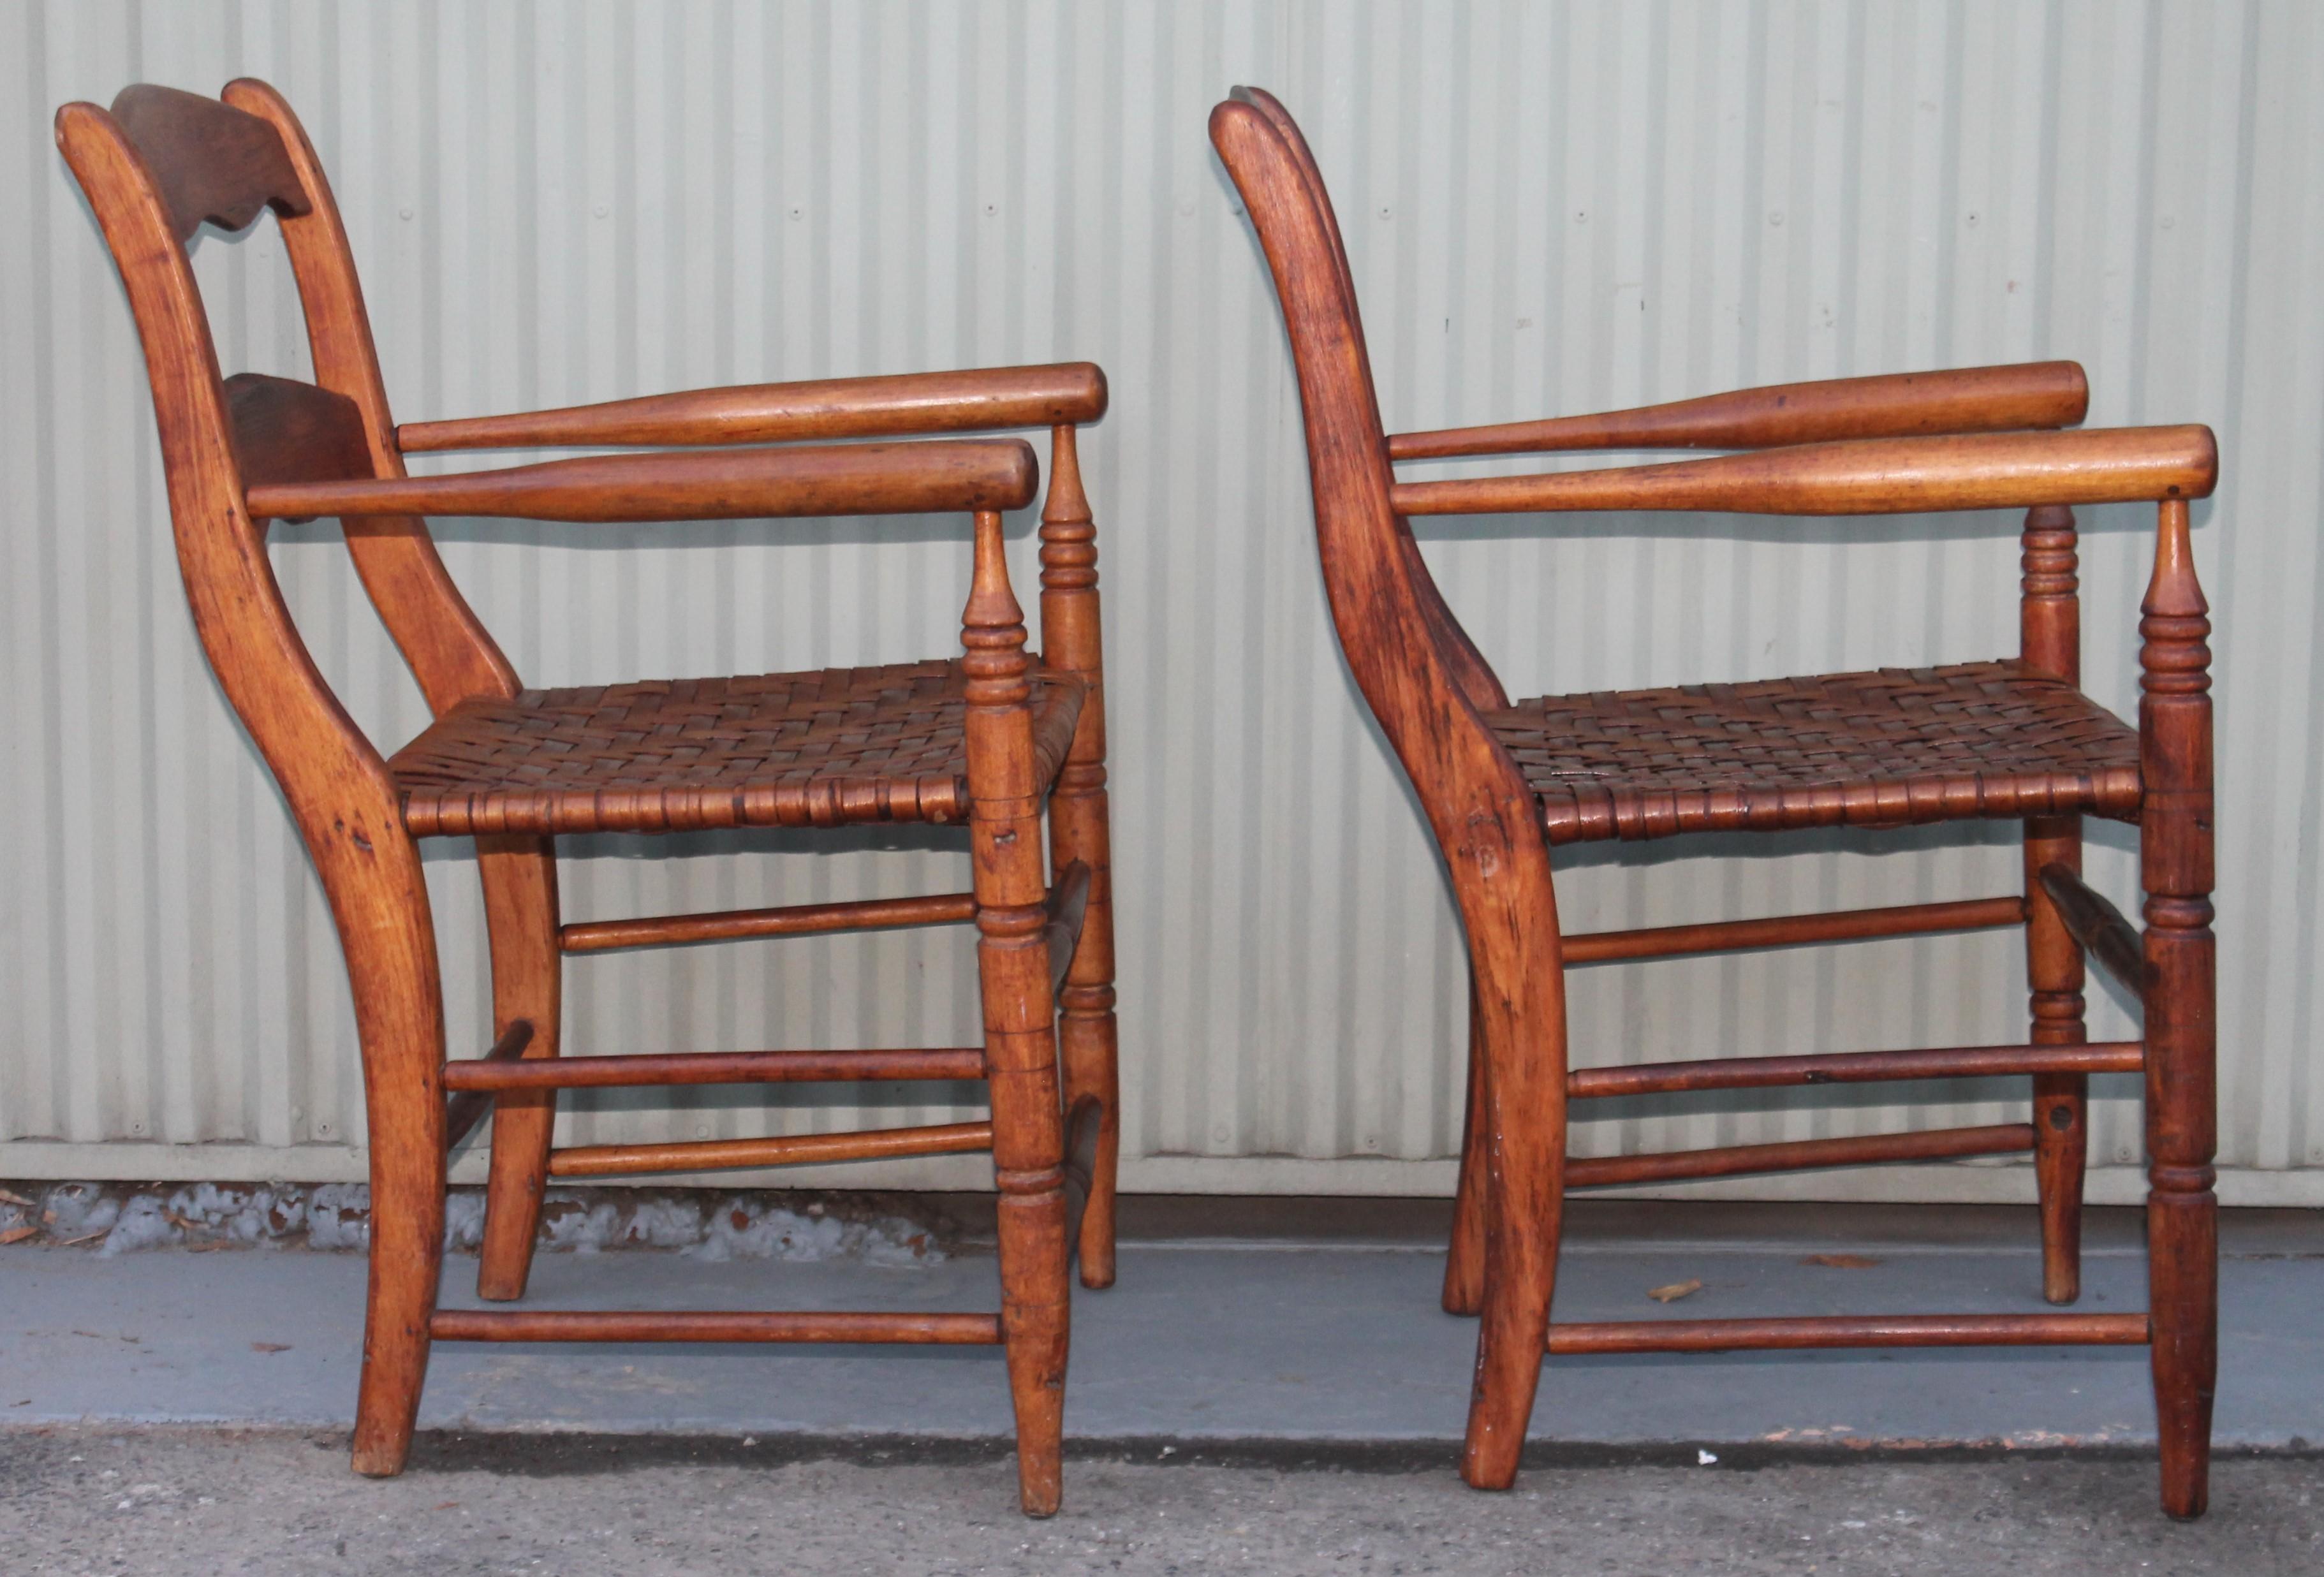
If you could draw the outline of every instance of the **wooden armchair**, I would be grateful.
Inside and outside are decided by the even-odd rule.
[[[1504,1489],[1516,1472],[1545,1348],[1552,1353],[2052,1342],[2151,1344],[2165,1509],[2184,1517],[2204,1509],[2216,1345],[2211,739],[2207,618],[2190,554],[2188,501],[2211,492],[2218,466],[2211,433],[2199,426],[2064,433],[2086,410],[2081,371],[2069,363],[1793,385],[1600,416],[1393,437],[1383,431],[1346,256],[1316,163],[1287,113],[1265,92],[1241,88],[1211,117],[1212,139],[1248,206],[1275,277],[1303,396],[1319,548],[1337,633],[1354,678],[1412,781],[1448,865],[1471,954],[1472,995],[1470,1103],[1444,1306],[1483,1316],[1462,1473],[1475,1486]],[[1432,583],[1406,521],[1414,514],[1674,509],[1841,515],[2024,507],[2021,652],[2014,659],[1512,703]],[[2130,1070],[2146,1076],[2151,1296],[2147,1312],[1550,1323],[1563,1198],[1567,1188],[1893,1160],[2033,1151],[2040,1198],[2046,1296],[2061,1305],[2076,1298],[2087,1075]],[[2023,924],[2033,1002],[2028,1045],[1568,1068],[1563,981],[1564,964]],[[2027,881],[2023,896],[1562,937],[1550,853],[1572,841],[1848,825],[1876,827],[1970,817],[2023,819]],[[1567,1102],[1621,1094],[1971,1075],[2030,1075],[2031,1123],[1608,1158],[1566,1157]],[[2135,729],[2080,692],[2074,503],[2154,503],[2160,546],[2142,623],[2144,695]],[[1427,457],[1661,445],[1757,451],[1676,463],[1526,477],[1399,483],[1393,462]],[[2081,816],[2137,824],[2146,899],[2143,937],[2080,879]],[[2087,953],[2144,1003],[2140,1041],[2087,1044],[2081,996]]]
[[[353,1459],[359,1472],[394,1474],[407,1455],[431,1340],[641,1340],[989,1343],[1004,1345],[1017,1417],[1023,1508],[1039,1516],[1057,1508],[1071,1250],[1090,1287],[1111,1283],[1117,1082],[1095,538],[1076,463],[1075,428],[1104,412],[1103,374],[1090,364],[727,389],[521,415],[397,426],[391,419],[346,236],[315,152],[286,103],[263,82],[238,80],[217,101],[150,85],[58,112],[57,135],[119,265],[147,356],[182,574],[198,633],[219,683],[280,784],[330,899],[352,981],[366,1086],[373,1220],[367,1316]],[[449,512],[575,522],[954,512],[973,515],[973,561],[957,658],[861,669],[527,691],[447,574],[421,517]],[[485,1312],[438,1309],[447,1148],[489,1111],[494,1120],[479,1293],[503,1301],[524,1293],[545,1178],[991,1150],[1000,1191],[1000,1314]],[[558,1058],[562,954],[604,948],[973,920],[977,928],[984,1043],[946,1049],[771,1051]],[[559,923],[554,840],[558,834],[918,821],[967,824],[973,892],[575,926]],[[991,1120],[853,1134],[552,1149],[556,1092],[569,1087],[818,1080],[983,1080]],[[390,758],[376,751],[325,685],[286,610],[264,549],[268,521],[338,515],[358,573],[435,714],[431,726]],[[315,382],[221,374],[184,244],[206,220],[232,230],[276,212],[308,318]],[[515,446],[718,446],[1049,427],[1053,467],[1042,525],[1041,655],[1033,656],[1006,571],[1001,516],[1033,498],[1036,456],[1021,439],[737,448],[583,458],[455,475],[407,477],[406,452]],[[447,1060],[436,949],[417,839],[474,836],[489,921],[496,1038],[482,1057]]]

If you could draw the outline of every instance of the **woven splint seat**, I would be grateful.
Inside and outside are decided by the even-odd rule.
[[[667,832],[744,826],[820,826],[872,822],[959,822],[968,816],[963,665],[956,659],[870,668],[524,692],[505,699],[470,699],[451,709],[390,761],[410,831],[421,837],[504,833]],[[1055,780],[1071,744],[1084,692],[1076,679],[1037,668],[1032,677],[1037,775],[1045,791]]]
[[[2135,821],[2141,795],[2137,732],[2062,681],[2030,675],[2012,661],[1988,661],[1943,667],[1536,698],[1485,716],[1539,798],[1552,843],[1650,838],[1699,831],[1770,830],[1841,825],[1886,825],[1968,818],[2089,814]]]

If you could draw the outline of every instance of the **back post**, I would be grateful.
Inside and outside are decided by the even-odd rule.
[[[2079,1045],[2087,1042],[2084,954],[2038,877],[2044,865],[2059,863],[2079,874],[2082,865],[2082,827],[2079,816],[2027,818],[2023,844],[2032,1042],[2038,1045]],[[2072,1304],[2079,1297],[2081,1221],[2087,1159],[2087,1074],[2051,1074],[2033,1076],[2033,1115],[2043,1248],[2044,1298],[2055,1305]],[[2021,534],[2021,661],[2025,670],[2079,686],[2080,649],[2077,525],[2070,508],[2046,504],[2028,511]]]
[[[301,299],[317,382],[353,401],[362,419],[374,477],[406,475],[359,278],[342,219],[322,164],[294,112],[270,84],[244,78],[226,86],[224,102],[273,126],[306,199],[306,210],[279,221]],[[512,696],[521,687],[516,672],[449,576],[423,519],[392,515],[344,521],[346,547],[370,598],[437,716],[469,696]],[[561,982],[560,921],[553,839],[503,835],[478,839],[477,853],[491,947],[495,1040],[521,1020],[532,1026],[525,1058],[554,1057],[560,1051]],[[477,1273],[479,1294],[489,1300],[514,1300],[525,1292],[545,1185],[557,1095],[549,1089],[501,1094],[493,1100],[486,1222]]]
[[[1051,471],[1040,530],[1042,658],[1047,668],[1075,675],[1084,686],[1084,697],[1069,757],[1052,791],[1049,817],[1053,881],[1078,860],[1090,870],[1086,918],[1058,1002],[1067,1135],[1076,1134],[1091,1108],[1095,1109],[1096,1147],[1078,1244],[1081,1282],[1092,1289],[1110,1286],[1115,1279],[1115,1186],[1120,1137],[1102,661],[1094,523],[1082,482],[1074,426],[1054,428]]]

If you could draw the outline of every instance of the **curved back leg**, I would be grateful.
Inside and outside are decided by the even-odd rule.
[[[560,1051],[561,964],[557,876],[553,839],[502,835],[477,839],[493,969],[495,1038],[505,1034],[515,1020],[530,1020],[533,1031],[522,1055],[528,1058],[553,1057]],[[478,1277],[478,1296],[495,1302],[521,1298],[527,1285],[536,1240],[556,1112],[557,1091],[545,1089],[535,1092],[503,1092],[495,1098],[489,1136],[491,1167]]]
[[[1479,989],[1472,974],[1470,989],[1469,1043],[1465,1110],[1452,1225],[1441,1303],[1446,1314],[1472,1316],[1480,1311],[1483,1295],[1488,1175],[1484,1139],[1488,1121],[1487,1057],[1480,1019]]]
[[[340,929],[363,1052],[372,1212],[365,1323],[352,1463],[359,1473],[386,1477],[401,1471],[409,1450],[430,1348],[430,1325],[438,1291],[444,1232],[446,1107],[442,1084],[445,1042],[440,987],[429,908],[416,849],[399,826],[357,827],[343,833],[345,846],[309,837]]]

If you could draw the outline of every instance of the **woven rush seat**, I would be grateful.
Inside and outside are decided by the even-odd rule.
[[[513,697],[466,700],[439,718],[390,761],[410,831],[418,836],[676,831],[751,826],[965,821],[969,807],[964,732],[965,676],[958,659],[880,667],[522,692]],[[1071,745],[1084,693],[1078,679],[1036,667],[1032,675],[1036,765],[1043,791],[1054,783]]]
[[[1538,797],[1552,844],[1720,830],[1771,830],[1840,825],[1886,825],[1969,818],[2091,814],[2135,822],[2141,799],[2137,732],[2064,682],[2027,674],[2013,660],[1530,699],[1484,715]]]

